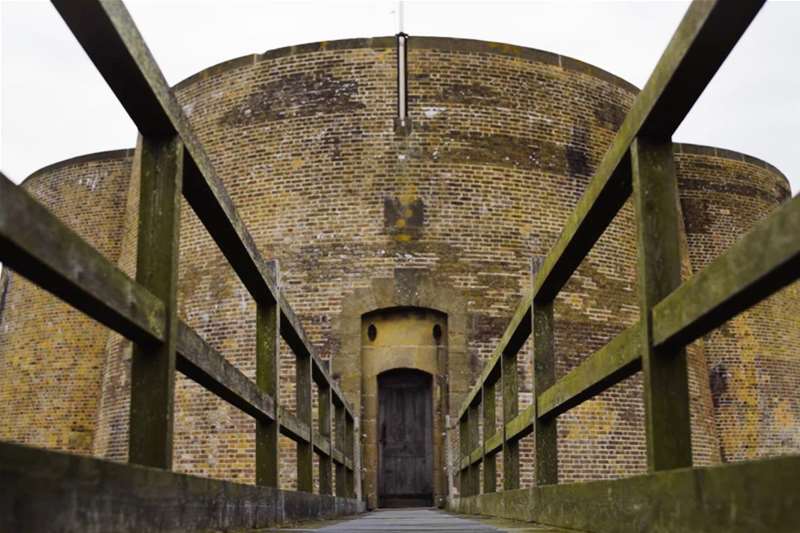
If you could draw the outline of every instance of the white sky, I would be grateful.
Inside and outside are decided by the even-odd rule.
[[[0,169],[17,182],[47,164],[80,154],[132,146],[136,140],[133,124],[50,4],[40,0],[0,0]],[[559,0],[549,2],[457,1],[405,2],[404,30],[412,35],[433,35],[483,39],[518,44],[571,56],[608,70],[642,87],[688,5],[688,1],[648,1],[596,2]],[[208,66],[241,55],[289,45],[331,39],[391,35],[398,31],[397,2],[373,1],[157,0],[128,0],[128,7],[171,85]],[[800,1],[768,2],[674,137],[676,141],[711,145],[740,151],[772,162],[790,178],[795,194],[800,188],[800,155],[796,151],[800,119],[800,69],[796,69],[800,21]]]

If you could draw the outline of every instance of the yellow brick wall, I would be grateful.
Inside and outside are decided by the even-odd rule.
[[[800,447],[800,346],[800,284],[795,283],[719,328],[706,337],[706,349],[716,425],[720,436],[722,458],[727,462],[797,452]],[[786,180],[775,180],[777,170],[769,165],[736,153],[697,147],[686,147],[677,157],[681,180],[682,202],[687,221],[687,232],[691,260],[696,269],[702,268],[736,241],[737,236],[770,213],[776,205],[790,198]]]
[[[0,316],[0,439],[84,454],[92,452],[107,329],[18,275],[12,273],[8,276],[8,288]],[[109,260],[117,261],[124,222],[120,216],[130,179],[132,151],[115,151],[80,157],[43,168],[29,177],[22,186],[67,225],[94,246]]]
[[[557,55],[505,45],[453,39],[412,37],[409,46],[409,111],[413,128],[408,136],[395,133],[396,85],[394,39],[386,38],[318,43],[247,56],[212,67],[177,85],[175,93],[265,258],[279,259],[283,289],[324,360],[343,357],[342,308],[378,286],[377,280],[422,278],[463,297],[468,370],[475,377],[491,353],[530,278],[531,257],[544,255],[554,242],[635,97],[635,87],[594,67]],[[791,319],[800,299],[795,287],[756,309],[730,335],[723,330],[689,348],[695,462],[699,464],[799,449],[797,404],[779,397],[795,387],[800,376],[795,349],[800,329]],[[786,196],[786,180],[767,164],[733,153],[685,145],[677,153],[686,229],[684,276],[698,270]],[[628,203],[559,297],[556,304],[558,373],[562,375],[637,319],[634,220]],[[249,376],[254,376],[254,307],[249,296],[191,210],[183,204],[178,301],[182,318]],[[560,464],[563,481],[626,476],[644,470],[642,380],[634,376],[559,420]],[[253,421],[181,377],[176,388],[176,470],[249,482],[253,481]],[[121,461],[126,457],[130,344],[111,334],[96,352],[104,367],[92,385],[101,391],[92,453]],[[118,264],[133,276],[138,196],[135,170],[128,191],[118,191],[114,220],[124,220]],[[293,360],[283,345],[281,402],[293,409]],[[530,354],[526,346],[520,359],[521,408],[531,403]],[[293,444],[282,441],[282,486],[294,488]],[[523,486],[531,484],[531,442],[523,441]],[[451,412],[457,410],[467,386],[451,384]],[[33,320],[14,311],[3,314],[3,324]],[[361,403],[357,389],[345,388],[356,406]],[[26,393],[42,396],[45,387]]]

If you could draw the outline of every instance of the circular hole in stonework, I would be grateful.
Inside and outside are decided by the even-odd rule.
[[[377,333],[377,329],[375,325],[371,324],[368,328],[368,337],[370,341],[374,341],[376,339]]]
[[[441,339],[442,333],[442,329],[440,325],[436,323],[433,328],[433,336],[437,341]]]

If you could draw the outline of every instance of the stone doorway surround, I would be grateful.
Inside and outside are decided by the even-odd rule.
[[[392,368],[411,368],[428,372],[433,376],[434,420],[433,446],[434,460],[434,501],[437,506],[444,506],[448,491],[445,459],[444,430],[445,417],[462,402],[469,389],[472,373],[467,348],[467,323],[466,300],[460,292],[432,277],[426,269],[396,269],[393,278],[380,278],[371,280],[369,287],[356,289],[342,300],[342,311],[333,327],[339,330],[342,344],[338,353],[333,360],[333,375],[338,378],[343,392],[354,405],[360,405],[363,489],[369,508],[377,508],[377,374]],[[442,331],[435,357],[394,357],[381,363],[364,349],[369,340],[368,324],[366,318],[379,314],[412,309],[436,318],[430,325],[437,321]]]

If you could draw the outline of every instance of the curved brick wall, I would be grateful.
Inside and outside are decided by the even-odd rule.
[[[436,310],[450,309],[443,295],[457,295],[464,315],[450,324],[450,357],[463,357],[466,363],[448,378],[452,413],[495,345],[529,280],[530,257],[544,255],[556,238],[637,93],[635,87],[594,67],[558,55],[506,45],[454,39],[412,37],[409,46],[409,110],[413,126],[408,136],[394,133],[396,77],[393,37],[310,44],[235,59],[199,73],[176,86],[176,94],[264,255],[280,259],[282,284],[310,337],[337,373],[360,354],[360,338],[344,335],[348,307],[368,308],[367,300],[398,305],[417,298]],[[784,309],[800,301],[794,287],[748,314],[746,332],[715,334],[689,348],[695,461],[703,465],[741,456],[731,452],[739,442],[754,438],[758,456],[797,448],[797,405],[780,401],[775,391],[789,390],[800,376],[793,350],[800,332]],[[786,196],[786,180],[772,167],[737,154],[681,145],[677,155],[687,229],[685,275],[702,266]],[[557,301],[557,348],[561,375],[636,319],[634,226],[631,206],[627,204]],[[254,305],[195,216],[187,207],[183,212],[179,298],[181,315],[205,338],[248,374],[254,374]],[[644,470],[642,383],[636,376],[560,418],[562,480],[616,477]],[[253,425],[251,420],[182,378],[177,385],[176,469],[252,482]],[[107,340],[94,453],[116,459],[125,458],[130,345],[113,334]],[[138,194],[135,180],[117,199],[126,206],[119,265],[133,275]],[[523,407],[530,402],[530,362],[527,348],[520,362]],[[356,404],[360,404],[360,376],[342,370],[342,386]],[[284,358],[282,402],[292,404],[291,359]],[[291,443],[285,442],[283,486],[293,487]],[[739,415],[748,409],[756,414],[756,430]],[[746,208],[730,209],[741,197],[747,197]],[[530,470],[523,471],[523,484],[530,484]],[[523,455],[533,453],[526,438]],[[757,405],[745,398],[754,390]],[[788,322],[775,327],[772,316]]]
[[[336,359],[344,340],[337,331],[342,307],[358,290],[411,269],[465,295],[468,330],[463,331],[473,375],[480,371],[529,279],[530,257],[546,253],[633,100],[633,86],[587,66],[546,53],[469,41],[411,38],[409,55],[409,107],[414,129],[407,138],[394,133],[396,76],[394,38],[303,46],[235,60],[179,84],[177,94],[265,255],[280,258],[283,281],[290,299],[323,357]],[[636,318],[630,224],[626,213],[565,295],[559,341],[560,352],[572,354],[563,369]],[[191,216],[183,226],[181,301],[193,325],[240,364],[252,364],[252,331],[241,331],[241,323],[252,325],[253,311],[246,294],[217,254],[209,255],[210,241]],[[563,424],[565,447],[566,477],[619,475],[641,459],[638,417],[627,414],[640,395],[635,386],[609,392],[592,411],[612,412],[613,421],[593,422],[591,437],[573,436],[586,418],[579,411]],[[229,450],[244,440],[250,448],[250,434],[235,434],[236,421],[219,401],[194,412],[193,422],[207,428],[212,419],[225,445],[216,455],[217,465],[183,465],[193,470],[222,476]],[[456,409],[471,379],[450,383],[452,409]],[[344,387],[359,404],[358,386],[345,381]],[[530,383],[529,362],[522,358],[524,388]],[[591,467],[583,460],[590,450],[597,459]],[[569,303],[580,298],[578,309]]]
[[[800,344],[800,284],[795,283],[752,309],[724,325],[705,339],[713,401],[723,460],[730,461],[797,452],[800,446],[800,359],[798,351]],[[681,176],[680,187],[691,260],[694,267],[699,270],[735,242],[736,238],[790,196],[789,185],[773,166],[736,153],[694,146],[682,146],[676,159]]]
[[[80,453],[91,453],[100,389],[100,380],[107,329],[16,274],[4,272],[7,293],[0,301],[0,439]],[[112,261],[117,261],[124,222],[118,215],[124,207],[124,200],[131,173],[132,149],[82,156],[48,166],[34,173],[24,182],[23,187],[75,231]]]

